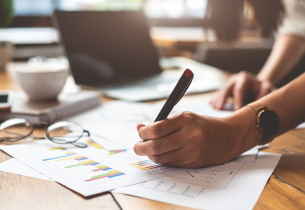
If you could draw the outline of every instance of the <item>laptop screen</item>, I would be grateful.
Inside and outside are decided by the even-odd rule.
[[[162,71],[158,62],[158,53],[151,40],[145,16],[142,11],[55,11],[55,22],[60,32],[70,64],[71,69],[76,83],[92,86],[100,86],[106,83],[113,83],[118,81],[134,79],[156,74]]]

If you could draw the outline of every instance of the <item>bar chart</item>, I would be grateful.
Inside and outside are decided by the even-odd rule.
[[[87,139],[86,142],[90,145],[96,148],[96,149],[100,149],[105,150],[107,151],[104,147],[93,140],[91,139]],[[109,152],[108,155],[114,155],[120,153],[128,151],[126,150],[118,150],[114,151],[108,151]]]
[[[33,142],[6,147],[6,151],[17,159],[22,161],[27,165],[35,169],[41,173],[85,196],[91,195],[114,189],[120,187],[146,181],[153,179],[160,178],[163,172],[170,170],[170,168],[154,163],[150,161],[146,161],[148,157],[139,157],[132,151],[120,152],[109,156],[107,150],[97,149],[95,147],[81,148],[76,148],[70,145],[65,147],[59,147],[54,143],[42,140]]]
[[[106,150],[104,147],[97,143],[93,140],[91,139],[87,139],[86,142],[87,143],[92,146],[96,148],[97,149],[101,149]]]
[[[107,173],[95,176],[94,176],[90,179],[86,180],[86,182],[93,181],[98,179],[107,178],[112,178],[120,176],[125,175],[125,174],[117,170],[112,170],[108,172]]]
[[[63,157],[63,160],[68,159],[66,158],[70,159],[71,157],[69,156],[73,156],[78,154],[76,153],[71,151],[67,151],[66,153],[65,151],[65,155],[56,157],[49,158],[47,159],[43,159],[43,161],[55,160],[60,159],[62,160]],[[50,150],[53,151],[55,150]]]
[[[149,160],[144,160],[142,161],[141,161],[134,163],[129,164],[129,165],[134,167],[142,171],[145,171],[153,169],[162,167],[164,165],[155,163],[153,161]]]
[[[128,151],[126,150],[119,150],[115,151],[111,151],[107,154],[109,155],[112,155],[124,152]]]

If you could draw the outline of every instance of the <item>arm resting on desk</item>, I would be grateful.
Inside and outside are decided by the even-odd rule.
[[[205,116],[201,116],[190,112],[185,112],[177,114],[168,119],[148,125],[138,124],[139,135],[146,142],[138,142],[134,148],[135,152],[139,155],[146,155],[155,162],[164,164],[169,166],[180,167],[193,168],[223,163],[230,160],[251,148],[259,144],[263,135],[256,127],[257,115],[250,107],[245,107],[226,118],[214,118]],[[280,125],[276,135],[279,135],[295,127],[305,120],[305,73],[290,83],[278,90],[260,99],[258,102],[263,105],[276,112],[280,121]]]
[[[237,110],[244,106],[246,96],[250,94],[254,96],[249,100],[256,100],[270,93],[272,89],[272,87],[282,80],[298,63],[305,52],[305,39],[296,35],[282,35],[277,38],[271,53],[268,59],[258,76],[253,75],[247,72],[242,72],[231,77],[221,90],[219,90],[215,98],[211,102],[211,103],[215,109],[223,109],[223,106],[227,98],[233,95],[235,104],[234,109]]]

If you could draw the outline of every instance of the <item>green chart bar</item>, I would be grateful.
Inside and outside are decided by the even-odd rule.
[[[96,162],[91,160],[86,161],[80,162],[79,163],[75,165],[67,166],[64,168],[71,168],[84,165],[84,166],[91,165],[96,165],[100,164]]]

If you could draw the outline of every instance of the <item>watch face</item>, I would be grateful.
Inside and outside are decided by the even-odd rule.
[[[279,119],[277,115],[274,111],[265,109],[259,113],[258,119],[258,123],[261,129],[269,136],[271,136],[276,133],[277,130],[279,126]]]

